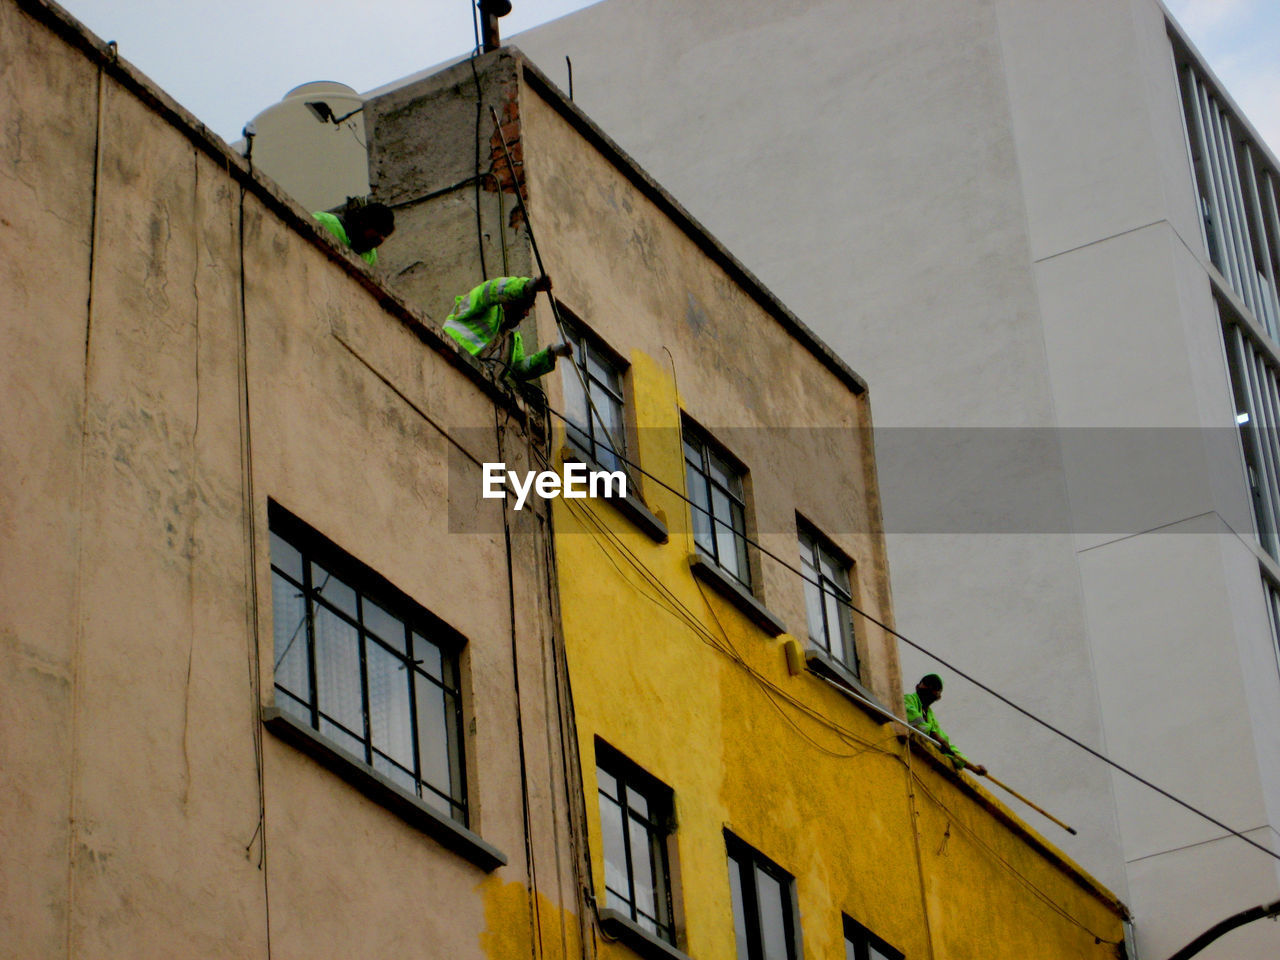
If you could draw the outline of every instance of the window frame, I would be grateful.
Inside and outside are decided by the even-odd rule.
[[[625,862],[627,889],[625,894],[609,886],[607,862],[603,872],[605,909],[617,912],[646,934],[672,947],[677,947],[676,906],[672,888],[671,845],[674,829],[674,793],[668,786],[601,739],[596,737],[596,791],[602,838],[602,859],[607,856],[608,840],[606,834],[606,799],[617,811]],[[639,906],[634,866],[635,846],[632,840],[633,825],[644,831],[644,845],[650,855],[650,872],[653,884],[652,895],[656,916],[646,915]],[[601,772],[613,780],[616,796],[607,792],[601,779]],[[632,807],[630,798],[634,794],[644,801],[644,811]]]
[[[795,879],[792,875],[757,850],[726,830],[724,835],[729,869],[732,907],[738,960],[799,960],[803,955]],[[783,941],[787,954],[785,958],[766,958],[758,881],[758,873],[764,874],[780,887],[779,905],[783,923]]]
[[[858,648],[859,634],[854,623],[853,612],[856,605],[854,572],[857,565],[817,529],[815,525],[797,515],[797,535],[801,556],[801,569],[807,576],[812,575],[817,584],[804,580],[806,624],[811,647],[831,658],[861,682],[862,676],[862,655]],[[836,604],[844,606],[847,615],[841,625],[846,629],[839,638],[840,651],[833,649],[833,638],[830,633],[829,613],[827,601],[828,591]],[[818,613],[822,617],[823,637],[813,636],[814,612],[811,606],[812,592],[819,590]],[[840,583],[828,575],[823,560],[840,572]]]
[[[842,914],[845,955],[846,960],[903,960],[904,954],[889,944],[866,927],[854,920],[846,914]],[[876,951],[876,956],[872,955],[871,950]]]
[[[749,593],[754,594],[752,560],[748,536],[748,469],[705,431],[687,418],[682,419],[681,441],[691,521],[696,548],[709,561],[734,580]],[[716,535],[717,524],[727,529],[736,546],[734,554],[736,570],[725,563],[721,556],[719,539]],[[716,517],[714,495],[718,492],[729,501],[729,521]],[[700,539],[699,521],[695,510],[703,513],[709,528],[710,546]],[[737,491],[718,481],[712,473],[715,465],[728,481],[737,481]],[[734,527],[735,518],[740,519],[741,529]],[[697,455],[695,459],[690,456],[691,448]],[[694,473],[701,482],[695,482]]]
[[[281,625],[273,623],[271,683],[275,710],[356,765],[465,831],[471,816],[468,793],[461,655],[466,642],[458,633],[380,575],[272,501],[268,509],[270,543],[268,552],[274,617],[279,584],[301,592],[295,599],[302,607],[302,616],[282,654],[278,651]],[[362,729],[357,731],[327,712],[319,692],[316,618],[321,610],[355,633]],[[369,667],[371,643],[377,656],[388,657],[397,670],[409,669],[412,682],[406,682],[412,771],[379,746],[374,728]],[[442,747],[449,770],[448,793],[425,775],[420,690],[423,685],[428,693],[440,692],[444,730],[429,731],[442,735],[432,743]],[[281,681],[280,668],[300,634],[305,643],[306,689],[300,692]],[[324,594],[328,580],[316,587],[313,574],[318,566],[353,592],[355,616]],[[376,632],[365,604],[374,604],[404,628],[401,650]],[[275,546],[277,539],[297,552],[303,580],[283,564]],[[430,655],[432,647],[439,655],[440,677],[433,676],[416,654]],[[341,739],[326,732],[322,719],[347,735]],[[363,754],[353,751],[352,743],[358,742]],[[373,758],[380,757],[385,763],[376,766]],[[405,782],[404,773],[412,779],[412,786]]]
[[[628,490],[638,490],[632,470],[627,461],[634,459],[631,452],[634,445],[630,436],[627,373],[630,366],[623,357],[611,348],[584,323],[557,301],[564,318],[563,332],[574,353],[561,374],[561,388],[565,401],[565,434],[569,443],[580,450],[594,464],[608,470],[622,470],[628,475]],[[617,430],[614,438],[595,414],[600,410],[599,399],[592,388],[597,386],[606,395],[616,416]],[[581,393],[584,382],[597,409],[583,397],[586,426],[574,421],[569,406],[570,398]],[[602,369],[613,376],[615,384],[606,383],[594,374],[591,368],[591,358]],[[613,451],[610,441],[616,439],[621,451]],[[574,366],[582,374],[582,383],[573,371]]]

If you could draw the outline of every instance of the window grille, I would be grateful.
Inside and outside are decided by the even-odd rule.
[[[751,581],[746,542],[744,478],[745,472],[737,468],[699,432],[686,424],[684,432],[684,451],[695,544],[705,555],[749,590]]]
[[[270,527],[274,646],[274,685],[276,705],[364,764],[449,817],[465,825],[467,817],[460,732],[462,721],[456,636],[436,618],[318,534],[272,505]]]

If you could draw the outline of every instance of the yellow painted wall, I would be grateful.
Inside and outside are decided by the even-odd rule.
[[[607,504],[560,501],[555,506],[562,615],[575,701],[597,898],[604,903],[599,816],[594,775],[594,740],[598,736],[674,789],[677,828],[674,849],[684,890],[675,910],[682,929],[679,947],[699,960],[736,958],[723,832],[726,828],[795,875],[806,958],[843,956],[841,913],[847,914],[913,958],[1097,958],[1118,956],[1112,943],[1123,938],[1118,904],[1078,881],[998,817],[940,763],[907,750],[891,725],[882,724],[812,674],[789,676],[779,640],[770,638],[688,572],[686,536],[674,532],[669,544],[657,545]],[[631,383],[639,410],[676,409],[676,394],[652,359],[633,353]],[[679,446],[640,449],[645,468],[679,486],[682,467]],[[671,519],[683,508],[674,495],[654,492],[650,500]],[[631,958],[629,948],[604,944],[601,955]],[[673,432],[642,433],[641,438],[675,437]],[[912,830],[913,808],[919,832],[918,846]]]
[[[691,573],[687,505],[650,476],[641,480],[643,499],[670,526],[670,542],[658,544],[605,502],[558,500],[554,506],[562,622],[573,689],[596,897],[604,903],[599,813],[594,773],[597,736],[674,790],[677,827],[672,848],[680,879],[675,908],[680,948],[698,960],[736,958],[724,834],[727,829],[795,876],[805,958],[843,957],[843,912],[915,960],[1115,958],[1122,933],[1122,907],[978,789],[922,750],[908,750],[897,725],[885,723],[811,672],[790,676],[781,645]],[[684,468],[678,430],[682,412],[710,431],[749,469],[748,529],[770,553],[798,567],[796,513],[812,521],[855,561],[856,602],[879,620],[893,623],[871,448],[858,438],[871,425],[867,394],[855,394],[703,251],[567,121],[565,112],[525,85],[520,108],[533,218],[558,297],[590,330],[630,363],[625,376],[634,456],[645,472],[683,491]],[[802,644],[807,634],[801,581],[785,564],[756,551],[755,594]],[[865,621],[857,621],[864,657],[863,681],[881,702],[900,710],[902,686],[892,637]],[[552,408],[562,402],[561,372],[545,381]],[[630,960],[629,947],[601,942],[600,955]],[[542,341],[556,336],[548,313],[538,313]]]

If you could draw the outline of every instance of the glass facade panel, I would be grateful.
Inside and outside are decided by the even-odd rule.
[[[403,622],[366,597],[362,599],[362,619],[365,626],[395,650],[403,652],[405,648],[405,626]]]
[[[364,736],[363,706],[358,635],[357,630],[335,613],[319,605],[314,612],[316,673],[319,698],[317,707],[327,718],[340,724],[353,734]]]
[[[311,574],[314,590],[331,605],[353,619],[357,618],[356,593],[352,588],[317,564],[313,563]]]
[[[412,708],[409,670],[405,669],[404,661],[382,647],[374,640],[366,643],[366,650],[369,696],[369,719],[373,748],[412,773],[414,765]]]
[[[311,696],[307,642],[306,607],[302,589],[291,583],[277,572],[273,572],[273,615],[275,684],[303,702],[310,702]]]

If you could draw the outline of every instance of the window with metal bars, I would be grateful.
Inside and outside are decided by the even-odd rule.
[[[1274,558],[1280,558],[1280,373],[1273,361],[1274,352],[1255,333],[1255,327],[1235,321],[1234,314],[1219,303],[1218,308],[1221,319],[1228,366],[1247,479],[1249,486],[1257,536],[1262,547]]]
[[[760,853],[730,834],[725,833],[738,960],[796,960],[800,953],[794,896],[794,878]]]
[[[565,364],[562,369],[562,377],[567,433],[571,441],[600,466],[610,470],[626,470],[620,458],[627,456],[624,415],[625,403],[622,378],[623,365],[596,343],[577,325],[567,324],[565,330],[567,339],[573,350],[573,365]],[[589,392],[590,402],[583,389],[584,383]]]
[[[847,916],[843,916],[845,948],[845,960],[903,960],[903,953],[893,948],[866,928]]]
[[[1205,244],[1211,260],[1252,314],[1252,318],[1274,340],[1280,340],[1280,172],[1270,164],[1268,150],[1251,136],[1248,126],[1232,109],[1228,99],[1221,96],[1190,51],[1176,42],[1183,120],[1201,211]]]
[[[462,644],[457,634],[378,575],[272,503],[270,525],[274,647],[275,706],[313,729],[353,759],[364,764],[450,818],[466,826],[467,808],[461,741],[462,713],[457,656]]]
[[[671,790],[601,741],[597,741],[597,778],[605,868],[606,906],[624,914],[640,927],[674,946],[676,941],[671,898],[668,841],[672,820],[672,795]]]
[[[808,630],[811,642],[844,665],[856,677],[861,676],[852,616],[851,567],[811,526],[800,520],[798,532],[805,592]]]
[[[740,469],[699,430],[686,422],[684,426],[684,453],[695,544],[706,556],[745,587],[751,590],[751,576],[748,559],[746,533],[746,506],[744,488],[745,470]]]

